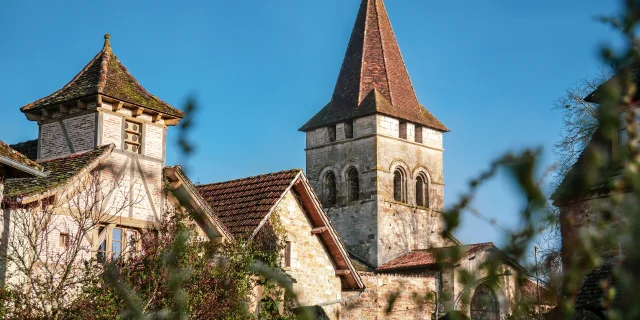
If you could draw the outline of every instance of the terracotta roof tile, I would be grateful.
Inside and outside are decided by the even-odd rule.
[[[294,178],[303,171],[299,169],[285,171],[228,181],[196,186],[197,190],[212,208],[217,216],[236,238],[248,238],[253,232],[292,183]]]
[[[184,113],[154,96],[141,86],[138,82],[127,70],[112,52],[109,42],[108,35],[105,35],[105,46],[72,80],[61,89],[50,95],[22,107],[21,111],[25,112],[79,99],[85,97],[100,94],[159,112],[178,117],[183,117]]]
[[[6,180],[4,192],[5,197],[11,197],[18,196],[22,197],[45,191],[59,186],[65,183],[77,174],[83,169],[101,157],[109,153],[113,147],[112,145],[105,145],[84,153],[74,154],[65,157],[57,158],[39,162],[47,176],[42,178],[11,178]]]
[[[42,171],[42,166],[27,157],[23,154],[17,151],[5,143],[0,140],[0,157],[3,157],[17,163],[33,169],[35,170]]]
[[[493,243],[489,242],[485,243],[482,243],[459,246],[445,247],[411,251],[401,256],[378,267],[375,271],[392,271],[406,269],[435,266],[439,263],[453,263],[470,256],[480,251],[488,248],[495,247]],[[441,257],[453,256],[456,250],[461,250],[461,254],[455,259]],[[442,258],[438,262],[438,257]]]
[[[300,128],[301,131],[307,131],[315,128],[366,115],[378,113],[386,114],[433,128],[442,131],[450,131],[419,103],[409,76],[382,0],[363,0],[359,10],[331,101],[319,112]]]

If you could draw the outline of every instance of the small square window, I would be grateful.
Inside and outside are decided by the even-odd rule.
[[[69,245],[69,234],[67,233],[60,233],[59,242],[59,246],[62,248],[67,248]]]

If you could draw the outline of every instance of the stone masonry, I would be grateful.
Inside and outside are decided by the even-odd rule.
[[[409,250],[451,245],[451,240],[441,238],[442,222],[440,215],[443,209],[442,132],[418,126],[423,142],[415,142],[415,124],[403,123],[413,135],[400,138],[400,120],[382,115],[374,115],[353,120],[353,138],[347,139],[336,130],[336,140],[331,143],[327,126],[307,132],[307,174],[320,198],[325,194],[324,178],[328,172],[333,172],[337,180],[337,204],[326,209],[340,236],[351,251],[373,265],[380,265]],[[404,182],[407,193],[406,202],[394,201],[393,184],[394,171],[400,167],[407,174]],[[429,206],[421,207],[416,206],[415,189],[416,178],[420,174],[428,178]],[[359,200],[348,203],[346,173],[352,167],[359,172]],[[337,124],[336,128],[343,128],[345,124]]]

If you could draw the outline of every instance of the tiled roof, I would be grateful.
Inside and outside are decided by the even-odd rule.
[[[42,166],[28,158],[28,157],[12,148],[4,142],[0,141],[0,157],[5,158],[17,163],[35,170],[42,171]]]
[[[526,278],[520,285],[520,292],[523,297],[528,301],[533,303],[537,303],[537,299],[538,287],[540,292],[541,304],[550,305],[556,305],[556,299],[555,295],[551,289],[544,284],[540,282],[539,284],[533,279]]]
[[[299,129],[305,131],[361,116],[378,113],[386,114],[433,128],[442,131],[450,131],[419,103],[409,76],[382,0],[363,0],[361,4],[338,78],[331,102]]]
[[[23,197],[52,189],[60,186],[64,184],[71,178],[75,176],[96,160],[109,153],[113,149],[113,145],[105,145],[90,151],[85,152],[39,162],[47,176],[42,178],[13,178],[5,180],[5,186],[4,193],[5,197],[13,197],[18,196]]]
[[[35,140],[30,140],[11,145],[10,146],[10,147],[26,156],[28,158],[34,161],[38,160],[37,159],[37,153],[38,139],[33,139]]]
[[[105,34],[105,46],[72,80],[61,89],[50,95],[22,107],[21,111],[25,112],[79,99],[85,97],[100,94],[155,111],[177,117],[183,117],[184,113],[154,96],[141,86],[120,62],[111,50],[109,36]]]
[[[440,263],[453,263],[470,256],[480,251],[488,248],[495,247],[493,243],[489,242],[485,243],[472,244],[460,246],[435,248],[420,250],[415,250],[407,253],[378,267],[376,270],[382,272],[398,270],[415,268],[436,266]],[[455,256],[454,253],[458,250],[462,253],[455,259],[449,258],[447,257]]]
[[[582,309],[597,310],[604,309],[603,303],[605,297],[603,288],[608,287],[613,287],[617,289],[621,288],[616,282],[614,276],[614,263],[608,262],[590,272],[585,278],[576,298],[575,303],[575,309]],[[614,301],[614,304],[619,304],[621,298],[621,292],[618,289]]]
[[[299,168],[293,170],[285,171],[228,181],[196,186],[197,190],[212,208],[218,217],[236,238],[248,238],[258,226],[292,183],[294,178],[302,172]]]

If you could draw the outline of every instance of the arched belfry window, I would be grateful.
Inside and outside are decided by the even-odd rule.
[[[398,168],[394,172],[393,186],[394,192],[394,200],[401,202],[406,202],[406,174],[402,169]]]
[[[492,289],[485,285],[480,284],[476,289],[473,296],[471,302],[470,310],[471,320],[500,320],[499,309],[499,304],[496,296]]]
[[[323,198],[325,206],[328,207],[332,206],[336,204],[337,195],[336,180],[335,174],[330,171],[326,173],[324,179],[323,194]]]
[[[429,201],[429,185],[428,180],[424,174],[419,174],[416,179],[415,193],[416,195],[416,206],[429,207],[430,202]]]
[[[348,201],[354,201],[359,200],[359,177],[357,169],[353,167],[351,167],[347,172],[347,187]]]

